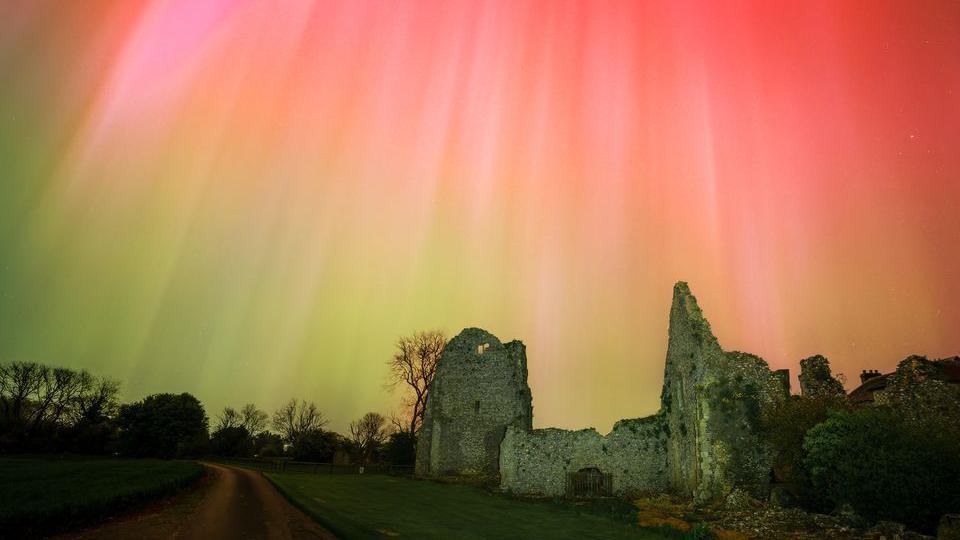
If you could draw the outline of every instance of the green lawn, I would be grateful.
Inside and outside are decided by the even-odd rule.
[[[268,476],[288,498],[334,533],[345,538],[381,538],[398,535],[406,538],[482,539],[535,538],[606,539],[629,538],[683,538],[684,534],[670,529],[642,529],[632,525],[632,513],[624,513],[624,507],[612,502],[579,506],[568,503],[536,502],[513,499],[472,486],[447,484],[381,475],[340,475],[267,472]]]
[[[200,476],[203,468],[197,463],[176,461],[66,458],[0,458],[0,530],[19,530],[48,529],[100,516],[127,505],[171,493]]]

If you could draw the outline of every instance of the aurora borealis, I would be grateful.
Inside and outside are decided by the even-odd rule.
[[[0,357],[80,367],[121,380],[128,400],[159,391],[190,391],[215,410],[252,401],[270,410],[293,396],[317,401],[337,430],[368,410],[390,411],[398,400],[381,387],[394,340],[417,329],[477,327],[527,343],[536,426],[596,427],[605,432],[617,418],[647,415],[658,408],[672,282],[688,280],[724,348],[750,351],[797,375],[799,358],[824,353],[853,386],[861,369],[889,371],[909,353],[941,357],[960,350],[960,2],[433,2],[168,0],[71,2],[13,0],[0,3]]]

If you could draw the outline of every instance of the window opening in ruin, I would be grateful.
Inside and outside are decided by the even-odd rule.
[[[484,354],[484,353],[489,347],[489,343],[483,343],[483,344],[477,346],[477,354],[480,355]]]

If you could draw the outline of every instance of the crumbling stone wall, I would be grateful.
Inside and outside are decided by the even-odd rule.
[[[737,487],[758,496],[765,495],[771,467],[768,450],[758,428],[762,403],[784,399],[789,393],[788,373],[771,371],[761,358],[747,353],[723,351],[685,282],[675,285],[670,317],[669,338],[660,413],[647,418],[620,421],[609,435],[601,436],[594,430],[568,431],[553,429],[529,431],[509,429],[501,447],[500,464],[501,488],[520,493],[555,495],[563,493],[567,473],[594,466],[612,475],[615,494],[668,490],[703,500],[717,498]]]
[[[954,357],[937,360],[931,360],[923,356],[913,355],[900,362],[895,372],[888,375],[885,388],[874,393],[874,404],[879,405],[888,405],[896,408],[908,418],[914,420],[936,418],[952,420],[960,426],[960,357]]]
[[[738,487],[757,496],[764,495],[769,482],[770,460],[768,447],[759,432],[760,411],[763,404],[787,398],[781,375],[775,375],[761,358],[748,353],[723,351],[686,283],[680,282],[675,285],[670,318],[668,347],[661,403],[669,427],[668,460],[670,467],[670,486],[673,491],[702,500],[714,499]]]
[[[841,397],[846,395],[843,385],[840,381],[832,376],[829,360],[821,355],[814,355],[800,361],[801,371],[799,377],[801,396],[818,398],[823,397]]]
[[[500,446],[509,425],[524,430],[532,430],[532,400],[528,385],[525,346],[518,340],[503,345],[496,336],[477,328],[467,328],[447,344],[441,357],[431,386],[423,424],[418,440],[416,474],[423,476],[453,475],[498,476]]]
[[[666,489],[668,464],[666,458],[667,426],[662,415],[619,421],[608,435],[602,437],[594,428],[573,431],[550,428],[530,431],[513,427],[509,428],[501,446],[500,463],[501,485],[504,489],[518,493],[560,497],[565,491],[567,474],[587,468],[595,468],[612,475],[614,495],[626,495],[648,491],[661,491]]]

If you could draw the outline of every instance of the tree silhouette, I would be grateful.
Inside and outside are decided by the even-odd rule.
[[[445,334],[441,331],[433,330],[414,333],[412,336],[399,338],[393,357],[388,361],[389,373],[387,387],[393,389],[401,385],[406,391],[402,399],[403,416],[393,416],[393,422],[398,429],[414,434],[418,432],[422,423],[430,386],[435,375],[436,367],[447,341]]]
[[[138,402],[121,406],[118,421],[121,449],[124,454],[137,457],[194,457],[204,454],[208,440],[208,421],[202,405],[195,397],[187,393],[177,395],[166,393],[151,395]]]
[[[301,400],[292,399],[275,412],[272,421],[274,429],[283,437],[284,441],[295,446],[307,435],[313,432],[322,432],[327,421],[314,403]]]
[[[244,427],[252,437],[266,430],[268,419],[268,414],[258,408],[254,404],[250,403],[245,405],[240,411],[241,427]]]
[[[381,414],[374,412],[368,412],[363,417],[350,423],[349,428],[352,442],[356,446],[361,458],[362,462],[369,462],[387,437],[386,425],[386,418]]]
[[[217,431],[229,428],[236,428],[240,427],[244,428],[251,437],[255,436],[266,429],[268,419],[268,415],[250,402],[242,407],[239,411],[229,406],[225,407],[218,418]]]

